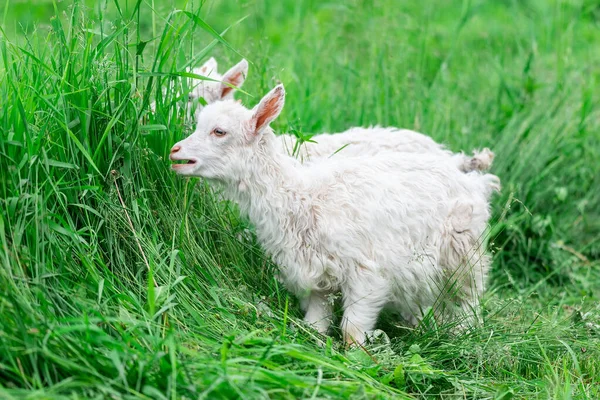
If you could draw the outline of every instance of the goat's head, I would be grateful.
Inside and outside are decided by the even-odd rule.
[[[189,100],[192,101],[202,98],[208,104],[221,100],[233,98],[234,89],[233,86],[238,88],[242,86],[246,78],[248,71],[248,62],[244,59],[230,69],[222,76],[218,73],[218,69],[217,61],[211,57],[208,61],[199,68],[194,69],[193,73],[199,75],[216,80],[216,81],[196,79],[191,79],[190,84],[194,87],[189,94]]]
[[[175,144],[171,150],[170,159],[181,163],[173,164],[172,168],[180,175],[196,176],[225,181],[237,181],[243,178],[252,165],[252,158],[259,145],[261,136],[270,129],[269,125],[280,113],[284,105],[285,91],[283,85],[278,85],[266,95],[254,109],[250,110],[239,103],[232,100],[222,101],[207,105],[199,114],[195,132],[187,138]]]

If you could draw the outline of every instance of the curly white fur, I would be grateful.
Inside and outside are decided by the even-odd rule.
[[[281,277],[291,291],[300,297],[306,312],[306,320],[324,334],[330,326],[332,309],[326,297],[341,290],[344,309],[342,328],[345,340],[362,343],[374,327],[378,315],[384,306],[390,306],[415,323],[426,308],[434,306],[439,299],[460,305],[464,311],[475,310],[484,288],[489,263],[482,237],[489,218],[489,196],[500,187],[497,176],[477,172],[461,173],[450,158],[427,153],[383,152],[379,154],[317,160],[305,165],[284,153],[269,124],[280,112],[284,103],[284,87],[279,85],[264,97],[252,111],[233,101],[223,101],[209,105],[200,113],[196,130],[192,135],[176,144],[171,151],[171,159],[186,164],[173,164],[173,170],[182,175],[203,177],[223,188],[227,197],[236,202],[255,226],[259,241],[280,268]]]

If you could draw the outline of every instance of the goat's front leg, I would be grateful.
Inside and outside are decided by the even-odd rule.
[[[348,286],[342,290],[343,294],[344,313],[342,321],[342,331],[345,342],[349,344],[364,344],[367,336],[371,335],[377,321],[379,314],[389,299],[389,291],[388,284],[382,279],[378,278],[372,277],[360,277],[360,281],[354,282],[348,282]]]
[[[332,315],[333,307],[328,298],[327,293],[312,290],[305,305],[306,311],[304,320],[318,331],[321,335],[326,335],[332,321]]]

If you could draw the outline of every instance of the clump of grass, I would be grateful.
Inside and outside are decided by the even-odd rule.
[[[597,398],[600,394],[600,312],[598,308],[600,228],[597,222],[599,165],[597,72],[598,40],[592,4],[533,1],[525,3],[439,3],[434,6],[392,2],[328,4],[284,1],[278,2],[178,4],[178,8],[163,9],[153,1],[56,4],[48,31],[42,26],[14,36],[4,23],[0,45],[0,207],[0,393],[2,397],[313,398],[465,397],[470,398]],[[220,202],[202,182],[174,178],[166,159],[170,146],[190,131],[183,121],[184,111],[174,106],[190,88],[166,85],[168,79],[177,82],[186,68],[213,54],[226,65],[240,57],[235,48],[253,63],[245,90],[262,94],[276,78],[284,81],[289,92],[285,115],[277,128],[283,131],[293,125],[300,136],[310,141],[310,132],[340,131],[354,125],[384,124],[419,129],[459,151],[490,145],[497,154],[493,171],[503,179],[504,193],[495,200],[491,246],[496,255],[490,290],[483,301],[484,325],[458,337],[431,322],[411,332],[384,315],[380,324],[392,341],[346,352],[335,339],[324,341],[297,321],[301,316],[295,300],[274,280],[274,268],[257,245],[248,225],[230,204]],[[16,10],[9,1],[1,13],[6,21]],[[147,115],[149,101],[156,98],[158,113]],[[227,41],[219,33],[249,15],[227,31]],[[257,100],[241,94],[246,103]]]

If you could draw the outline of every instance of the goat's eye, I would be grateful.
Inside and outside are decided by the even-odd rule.
[[[215,128],[214,130],[213,128],[213,134],[217,136],[223,136],[227,133],[225,131],[219,128]]]

